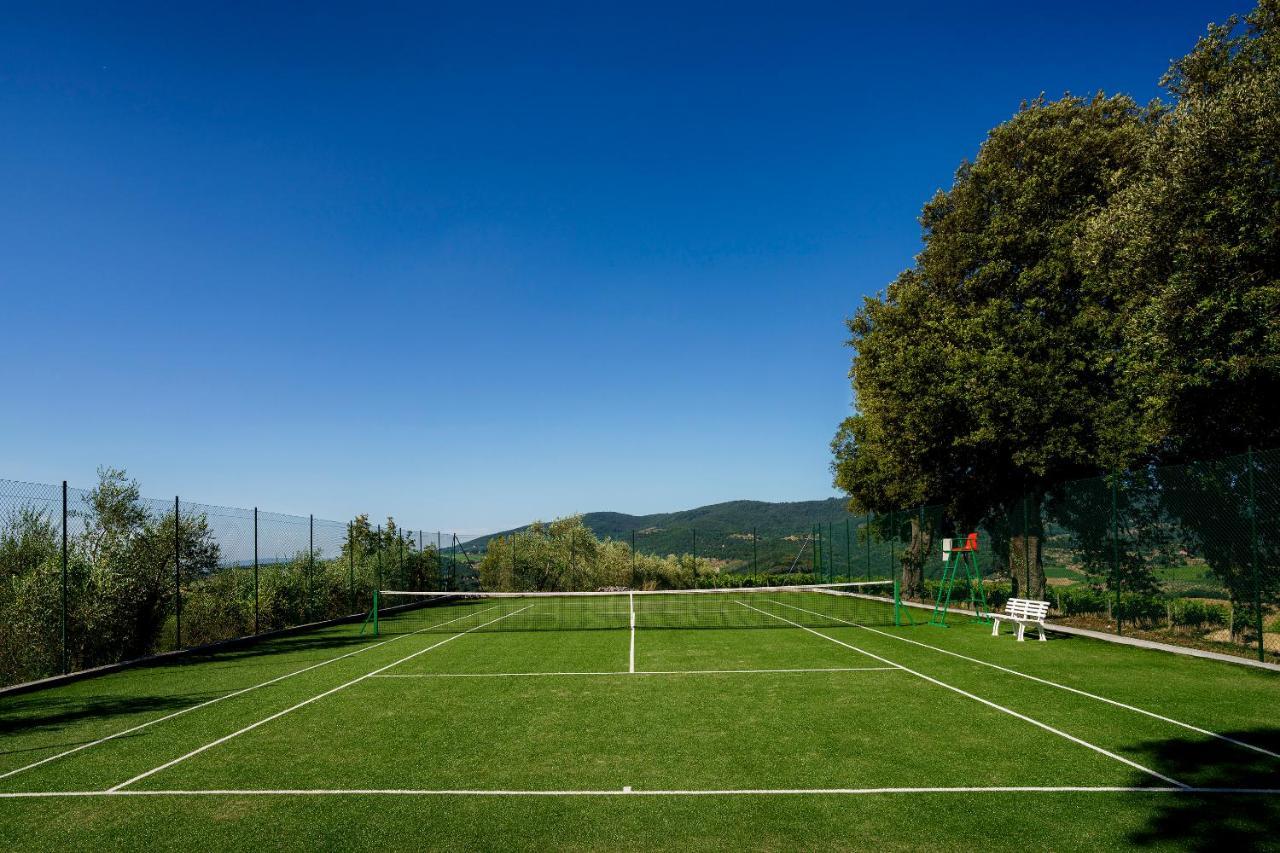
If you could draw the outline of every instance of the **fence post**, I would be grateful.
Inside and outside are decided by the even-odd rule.
[[[61,612],[60,623],[62,667],[64,674],[69,672],[68,627],[68,492],[67,481],[63,480],[62,485],[62,531],[61,554]]]
[[[436,552],[437,570],[437,579],[436,581],[438,588],[443,588],[445,584],[444,582],[445,574],[445,565],[443,560],[442,545],[442,535],[441,531],[437,531],[437,548]]]
[[[254,634],[260,633],[260,612],[259,589],[259,512],[256,506],[254,512],[253,556],[254,578]]]
[[[871,522],[872,514],[868,511],[865,516],[864,525],[864,534],[866,547],[865,551],[866,557],[865,563],[866,567],[866,580],[870,582],[872,573],[871,568]]]
[[[307,600],[305,610],[305,619],[310,622],[314,595],[314,514],[309,514],[309,553],[307,587]]]
[[[174,526],[174,540],[173,545],[174,549],[175,571],[174,577],[175,589],[175,648],[182,649],[181,628],[181,597],[180,574],[180,504],[179,497],[175,495],[174,508],[175,513]]]
[[[1253,452],[1252,447],[1248,447],[1246,456],[1248,475],[1248,491],[1250,511],[1251,545],[1251,556],[1252,572],[1255,590],[1255,612],[1259,661],[1265,661],[1265,645],[1264,641],[1261,590],[1258,561],[1257,504]]]
[[[382,588],[382,544],[381,527],[379,524],[376,529],[377,539],[375,583],[375,591],[380,591]]]
[[[1113,473],[1111,485],[1111,517],[1112,539],[1112,577],[1114,585],[1114,595],[1113,614],[1116,624],[1116,632],[1119,636],[1122,632],[1121,586],[1119,563],[1118,510],[1118,486],[1119,478],[1118,473]]]
[[[851,551],[850,519],[846,517],[845,522],[846,558],[846,581],[852,581]]]
[[[354,550],[355,546],[353,532],[354,527],[352,522],[348,522],[348,529],[349,578],[349,612],[356,613],[355,581],[354,576]]]

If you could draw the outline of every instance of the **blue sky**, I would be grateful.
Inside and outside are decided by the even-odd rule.
[[[418,527],[477,532],[578,511],[662,512],[730,499],[797,500],[831,496],[828,441],[850,404],[843,319],[901,270],[919,248],[918,210],[1022,99],[1106,90],[1151,99],[1169,60],[1188,51],[1209,21],[1249,10],[1246,3],[1064,4],[582,4],[373,4],[307,9],[259,4],[75,6],[6,11],[0,34],[0,311],[0,478],[91,485],[98,464],[126,467],[148,494],[344,519],[363,511]]]

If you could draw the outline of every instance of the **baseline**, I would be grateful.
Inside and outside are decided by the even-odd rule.
[[[899,671],[901,667],[889,666],[875,667],[781,668],[743,669],[664,670],[572,671],[547,671],[480,673],[385,673],[373,677],[385,679],[468,678],[557,677],[576,676],[609,676],[638,675],[643,676],[666,675],[754,674],[761,673],[821,673],[887,671]]]
[[[1253,788],[1166,786],[982,786],[842,788],[716,789],[637,789],[628,786],[622,789],[547,790],[461,789],[273,789],[105,790],[38,792],[0,792],[0,799],[26,799],[144,797],[254,797],[311,796],[528,797],[633,796],[646,797],[845,795],[1028,793],[1096,793],[1275,796],[1280,795],[1280,788]]]

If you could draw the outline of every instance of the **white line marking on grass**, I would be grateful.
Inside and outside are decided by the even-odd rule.
[[[1029,723],[1049,732],[1141,771],[1172,785],[1182,788],[1191,787],[1185,784],[1108,750],[1055,728],[1047,724],[959,688],[852,645],[790,620],[738,601],[741,606],[747,607],[867,656],[903,670],[924,680],[976,701],[989,707]]]
[[[429,629],[425,628],[420,631],[399,635],[288,673],[248,687],[240,689],[145,722],[17,768],[0,774],[0,780],[115,739],[132,734],[148,727],[279,682],[370,650]],[[439,627],[486,611],[480,610],[459,618],[430,627]],[[494,609],[501,605],[495,605],[484,610]]]
[[[565,797],[628,796],[671,797],[735,796],[971,794],[994,793],[1110,793],[1198,795],[1280,795],[1280,788],[1257,788],[1137,786],[934,786],[929,787],[705,789],[516,790],[496,789],[274,789],[136,790],[25,792],[2,792],[0,799],[112,797],[208,797],[361,796],[479,797]]]
[[[116,792],[143,779],[173,766],[287,714],[365,680],[460,637],[521,612],[532,605],[505,614],[494,619],[448,637],[389,664],[296,704],[204,745],[177,758],[135,776],[109,789],[110,792]]]
[[[900,671],[900,667],[885,666],[877,667],[786,668],[770,669],[732,669],[647,671],[640,670],[618,671],[557,671],[478,673],[390,673],[380,674],[374,677],[385,679],[456,678],[487,678],[585,676],[656,675],[697,675],[775,673],[826,673],[882,671]]]
[[[635,650],[636,628],[636,614],[634,606],[634,595],[629,592],[630,616],[630,639],[629,668],[630,672],[635,673]]]
[[[1264,748],[1141,708],[1086,691],[976,658],[856,623],[834,617],[824,617],[883,636],[985,666],[1130,711],[1244,748],[1280,760],[1280,754]],[[769,599],[772,603],[814,615],[824,615],[779,601]]]

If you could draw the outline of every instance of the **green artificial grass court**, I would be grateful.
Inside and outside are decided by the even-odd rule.
[[[1129,844],[1172,849],[1273,847],[1280,820],[1280,676],[1272,672],[1071,637],[1024,643],[953,615],[951,627],[895,626],[880,613],[863,625],[801,625],[806,603],[752,593],[698,599],[752,612],[760,627],[698,628],[595,627],[589,630],[497,630],[528,601],[478,601],[445,611],[385,619],[377,638],[346,625],[189,657],[0,699],[0,836],[29,849],[315,848],[442,849],[817,849],[884,848],[1085,849]]]

